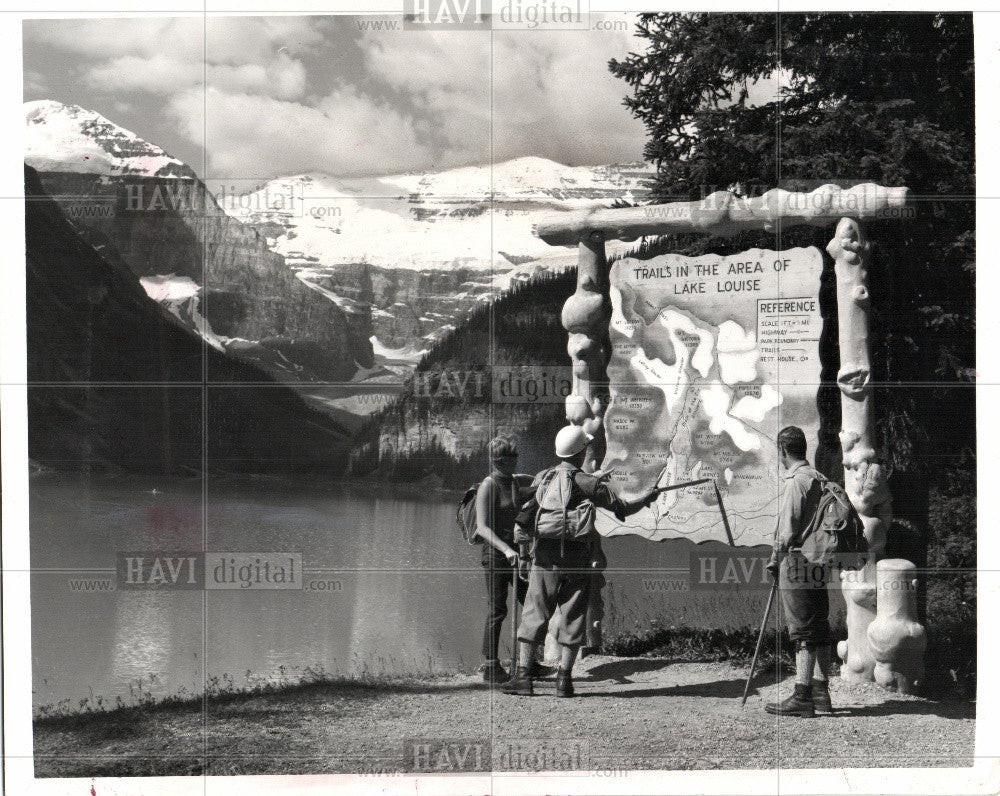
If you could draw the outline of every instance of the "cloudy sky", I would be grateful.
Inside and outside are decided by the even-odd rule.
[[[315,170],[341,176],[438,169],[490,162],[491,142],[496,161],[532,154],[574,165],[640,160],[645,130],[621,105],[628,86],[608,73],[607,61],[639,48],[631,16],[607,17],[628,23],[622,31],[424,31],[363,29],[361,22],[377,18],[344,16],[37,20],[24,22],[25,100],[52,99],[93,109],[187,162],[206,179],[257,179]]]

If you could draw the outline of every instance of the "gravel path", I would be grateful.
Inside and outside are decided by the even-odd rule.
[[[433,771],[485,770],[592,769],[611,775],[621,770],[652,769],[971,766],[976,706],[963,702],[937,702],[888,692],[872,684],[830,683],[836,716],[807,719],[773,717],[762,706],[778,694],[771,674],[759,676],[745,708],[739,707],[746,671],[724,663],[674,663],[661,659],[593,656],[577,664],[575,700],[555,699],[552,680],[536,682],[536,697],[510,697],[488,689],[476,676],[463,675],[413,683],[380,686],[324,685],[210,705],[204,714],[198,704],[35,727],[36,776],[307,773],[336,772],[387,774],[413,769]],[[792,687],[790,678],[781,684],[783,696]]]

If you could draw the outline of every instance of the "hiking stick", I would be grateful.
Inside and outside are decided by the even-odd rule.
[[[713,482],[715,493],[726,533],[730,546],[735,546],[727,514],[717,482]]]
[[[517,661],[517,616],[519,580],[519,571],[520,559],[518,558],[515,562],[512,572],[512,600],[511,621],[512,643],[512,654],[511,669],[515,670]]]
[[[742,696],[741,707],[745,705],[751,684],[766,628],[769,616],[771,612],[775,596],[778,589],[778,583],[776,579],[771,589],[756,645],[746,685]]]
[[[663,493],[701,484],[706,483],[712,479],[704,478],[687,482],[669,485],[664,487],[655,487],[653,490],[653,494],[658,495]],[[606,509],[600,509],[606,511]]]
[[[674,484],[662,487],[656,487],[654,490],[657,494],[680,489],[708,482],[708,481],[712,479],[705,478],[682,483]]]

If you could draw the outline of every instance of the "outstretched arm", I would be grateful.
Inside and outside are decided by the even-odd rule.
[[[598,507],[606,509],[614,513],[616,517],[621,521],[648,506],[655,500],[657,493],[654,488],[634,501],[626,501],[619,497],[604,481],[598,483],[594,493],[593,501]]]

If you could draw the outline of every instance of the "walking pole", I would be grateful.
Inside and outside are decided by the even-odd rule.
[[[512,600],[511,621],[512,643],[512,654],[511,669],[515,670],[517,661],[517,615],[518,601],[517,597],[519,586],[519,569],[520,561],[519,556],[514,565],[512,575]]]
[[[772,608],[774,600],[778,587],[778,583],[776,579],[771,589],[756,645],[746,685],[742,696],[741,707],[745,705],[753,677],[767,624]]]
[[[713,481],[714,490],[726,534],[730,546],[735,547],[735,543],[732,534],[727,514],[717,482]]]
[[[662,487],[655,487],[654,490],[657,494],[680,489],[705,483],[706,483],[712,479],[705,478],[682,483],[674,484]]]

